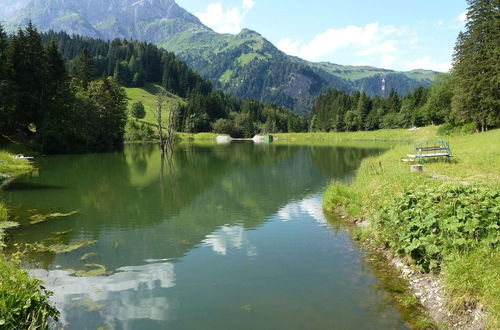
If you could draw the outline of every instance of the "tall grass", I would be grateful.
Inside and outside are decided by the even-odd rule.
[[[424,174],[410,173],[409,163],[399,161],[412,151],[411,145],[400,145],[379,156],[366,159],[361,164],[355,181],[349,187],[335,182],[325,191],[324,208],[331,211],[341,208],[351,217],[370,220],[371,224],[363,229],[363,235],[389,246],[414,261],[420,256],[410,253],[420,243],[425,244],[440,258],[427,258],[425,268],[442,273],[451,306],[463,308],[479,303],[486,306],[490,316],[489,328],[498,328],[500,296],[500,271],[498,243],[500,239],[497,228],[499,219],[496,215],[500,211],[496,197],[500,189],[500,129],[484,133],[465,136],[448,137],[454,158],[452,162],[433,162],[424,164]],[[451,186],[464,187],[477,187],[482,193],[471,193],[467,206],[458,206],[457,199],[467,197],[447,191]],[[489,226],[488,244],[476,244],[478,233],[482,231],[484,226]],[[414,140],[437,139],[435,127],[422,131],[429,133]],[[450,234],[450,226],[460,239],[450,244],[446,237]],[[383,136],[390,139],[390,131],[365,136]],[[400,139],[402,135],[411,134],[395,130],[395,138]],[[436,241],[439,232],[447,233]],[[444,212],[438,207],[446,207],[448,211]],[[435,247],[436,242],[445,245]],[[406,221],[398,226],[397,221]],[[463,219],[457,222],[462,215]]]

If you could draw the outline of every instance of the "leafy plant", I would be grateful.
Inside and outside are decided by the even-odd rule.
[[[38,280],[30,278],[29,274],[20,268],[20,262],[16,259],[9,261],[5,261],[0,255],[0,329],[49,329],[52,323],[57,321],[59,316],[58,310],[50,304],[49,299],[53,294],[40,285],[43,283]]]
[[[479,247],[492,248],[497,248],[499,240],[498,231],[500,227],[500,190],[472,185],[450,185],[434,187],[422,187],[406,192],[402,196],[397,198],[377,216],[375,225],[381,232],[388,245],[401,254],[410,256],[414,261],[426,271],[440,268],[443,257],[454,251],[464,251]]]

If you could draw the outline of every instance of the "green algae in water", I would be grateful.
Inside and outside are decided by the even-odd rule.
[[[0,221],[0,245],[6,230],[14,228],[19,226],[19,223],[12,221]]]
[[[101,310],[104,308],[104,305],[99,304],[95,302],[91,299],[89,298],[87,298],[82,300],[76,305],[83,307],[89,312],[93,312]]]
[[[87,271],[85,270],[80,270],[66,269],[66,272],[67,271],[73,275],[79,277],[92,277],[106,275],[107,273],[107,269],[104,265],[96,264],[85,264],[85,267],[90,268],[95,268]]]
[[[68,234],[74,231],[72,228],[71,230],[57,232],[53,232],[51,233],[57,236],[63,236]]]
[[[49,220],[56,218],[68,217],[79,213],[79,211],[71,211],[73,212],[66,213],[62,213],[42,214],[37,214],[30,216],[30,225],[32,225],[48,221]]]
[[[42,243],[37,243],[32,245],[35,251],[40,252],[51,252],[56,254],[67,253],[72,252],[86,246],[95,244],[98,241],[94,240],[88,240],[76,241],[72,243],[68,244],[61,243],[56,236],[56,238],[51,238],[41,242]],[[55,242],[51,245],[50,242]]]
[[[0,231],[1,231],[17,227],[19,226],[19,223],[12,221],[1,221],[0,224]]]
[[[98,255],[96,252],[89,252],[91,253],[87,253],[83,255],[80,259],[80,260],[84,261]]]

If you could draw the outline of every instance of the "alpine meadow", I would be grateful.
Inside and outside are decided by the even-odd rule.
[[[410,2],[357,0],[353,2],[232,0],[0,0],[0,329],[340,329],[500,329],[500,3],[496,0],[454,0]]]

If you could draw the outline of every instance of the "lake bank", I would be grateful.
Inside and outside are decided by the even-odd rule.
[[[495,141],[500,140],[500,129],[480,134],[448,138],[454,157],[452,162],[425,163],[423,174],[410,173],[409,164],[399,160],[407,154],[411,153],[412,147],[408,145],[401,145],[379,156],[365,159],[361,165],[354,182],[349,185],[334,183],[325,191],[324,208],[327,212],[339,212],[360,226],[355,231],[358,237],[383,251],[406,275],[414,290],[429,310],[436,308],[437,313],[431,313],[437,320],[455,328],[498,327],[500,284],[498,279],[499,263],[497,242],[498,212],[495,202],[499,200],[500,174],[497,167],[500,161],[500,151]],[[439,282],[445,290],[437,295],[426,295],[425,291],[439,291]],[[436,138],[429,129],[424,129],[423,139]],[[394,139],[412,136],[397,129]],[[380,132],[369,136],[382,136],[386,139],[391,139],[390,132]],[[467,200],[450,207],[453,202],[462,198]],[[414,224],[416,228],[405,225],[405,219]],[[462,210],[464,214],[452,213],[454,208]],[[484,320],[483,310],[488,312],[487,320]],[[332,138],[341,138],[342,134],[334,134]],[[359,137],[355,134],[349,134],[346,138]],[[441,312],[445,309],[449,310],[450,315]],[[443,300],[439,306],[435,302],[439,299]],[[452,317],[458,317],[456,322],[451,321]],[[428,286],[416,284],[428,282]],[[417,191],[417,197],[411,194]],[[415,211],[422,212],[418,216]]]
[[[483,184],[489,187],[498,187],[498,174],[494,166],[498,162],[496,158],[498,154],[493,143],[498,137],[498,131],[469,137],[450,138],[452,151],[457,163],[445,163],[425,164],[426,172],[421,176],[409,175],[409,163],[402,163],[398,160],[411,151],[412,146],[408,143],[416,136],[434,138],[438,128],[426,128],[418,131],[397,130],[359,134],[330,134],[319,133],[316,139],[314,134],[307,134],[302,140],[296,136],[281,135],[276,145],[301,145],[322,146],[347,144],[351,149],[361,147],[365,144],[374,145],[383,140],[406,142],[402,144],[391,144],[392,149],[381,155],[365,159],[355,176],[359,163],[348,164],[348,178],[355,178],[351,185],[342,184],[334,185],[326,192],[324,206],[329,212],[338,211],[338,205],[344,206],[345,214],[360,224],[362,229],[352,228],[352,236],[360,238],[364,238],[363,242],[372,242],[375,251],[379,252],[395,263],[402,273],[407,275],[406,280],[416,293],[422,296],[418,288],[426,289],[424,282],[430,281],[432,290],[440,289],[434,280],[411,267],[406,266],[410,260],[406,258],[395,258],[390,252],[395,248],[385,249],[379,248],[386,238],[381,235],[381,230],[388,227],[371,227],[368,220],[373,220],[371,215],[377,213],[381,207],[381,201],[387,202],[384,206],[391,207],[390,201],[408,189],[416,189],[421,186],[432,186],[432,182],[439,182],[445,185],[450,182]],[[134,187],[148,187],[158,174],[161,161],[145,162],[155,166],[150,167],[143,162],[157,149],[152,146],[153,151],[137,150],[125,157],[128,170],[119,173],[130,175],[130,182]],[[451,270],[452,281],[461,280],[466,270],[471,267],[476,267],[473,275],[485,270],[478,265],[471,265],[477,254],[466,259],[456,258],[454,263],[443,263]],[[408,307],[420,303],[411,295],[401,294],[401,285],[385,284],[382,285],[390,290],[402,306]],[[215,134],[208,133],[197,135],[186,135],[184,139],[188,139],[200,144],[215,145]],[[328,172],[334,170],[333,160],[330,152],[326,152],[316,163],[322,171]],[[490,267],[483,276],[493,290],[480,283],[483,292],[492,290],[494,297],[495,280],[491,275]],[[227,147],[217,149],[216,157],[232,154]],[[425,328],[430,324],[423,318],[417,324],[411,323],[414,328]],[[259,151],[254,156],[258,156],[271,151],[265,146],[259,146]],[[252,164],[251,158],[242,150],[239,157]],[[100,162],[112,155],[101,154],[89,157],[96,157]],[[176,244],[190,242],[191,238],[175,239]],[[484,298],[483,305],[488,305],[491,300],[496,298],[490,296]],[[455,288],[451,290],[477,290],[479,287]],[[82,154],[77,163],[81,163],[88,158]],[[483,259],[487,254],[482,250],[478,252]],[[467,297],[467,307],[474,301]],[[246,304],[245,311],[255,308]],[[457,308],[465,301],[456,301]],[[59,232],[67,228],[54,228]],[[281,196],[283,193],[277,193],[272,196]],[[376,142],[365,142],[371,138]],[[254,196],[245,200],[256,200]],[[80,209],[75,206],[67,209]],[[274,162],[282,159],[280,155]],[[25,202],[26,207],[33,204]],[[453,266],[459,268],[453,272]],[[391,140],[391,135],[398,136]],[[113,249],[117,249],[113,241]],[[339,151],[346,152],[342,147]],[[345,159],[351,159],[347,154]],[[58,173],[53,179],[62,174]],[[54,188],[53,193],[59,191]],[[254,146],[249,143],[248,147]],[[184,168],[185,164],[178,169]],[[245,188],[242,192],[249,190]],[[390,245],[390,241],[385,242]]]
[[[225,329],[243,328],[252,329],[272,325],[276,329],[324,329],[349,327],[381,329],[408,329],[406,319],[389,295],[400,287],[386,282],[365,258],[366,252],[357,248],[346,230],[328,222],[322,211],[322,194],[328,182],[334,179],[349,183],[363,158],[382,153],[386,148],[354,148],[348,147],[257,145],[251,142],[239,142],[228,145],[181,144],[176,150],[171,163],[162,167],[160,149],[155,145],[127,145],[123,153],[49,156],[37,160],[38,175],[22,177],[2,192],[23,226],[12,232],[9,245],[35,244],[48,248],[27,256],[30,273],[43,281],[54,294],[53,301],[62,313],[61,321],[76,329],[91,322],[94,329],[112,322],[133,328],[156,329],[170,325],[178,329],[216,328]],[[34,214],[66,213],[73,210],[81,211],[72,216],[35,225],[26,222]],[[91,240],[95,243],[63,253],[51,248],[54,243],[61,247],[72,246],[83,240]],[[98,264],[106,275],[92,276]],[[148,241],[140,248],[129,242],[141,242]],[[205,315],[210,315],[211,323],[207,325]]]
[[[3,254],[5,231],[18,225],[16,222],[10,221],[8,210],[0,199],[0,327],[13,328],[37,328],[46,326],[51,318],[58,316],[58,311],[51,306],[48,301],[50,294],[41,287],[42,282],[30,277],[26,271],[21,268],[21,262],[18,254],[7,258]],[[0,152],[0,190],[3,184],[18,176],[29,173],[34,169],[26,159],[20,159],[14,158],[11,154],[4,152]]]

